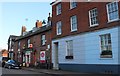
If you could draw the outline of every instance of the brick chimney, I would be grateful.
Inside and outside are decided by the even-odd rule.
[[[24,26],[22,26],[21,34],[22,36],[25,31],[26,33],[26,27]]]
[[[38,28],[42,27],[42,21],[37,20],[36,24],[36,28]]]

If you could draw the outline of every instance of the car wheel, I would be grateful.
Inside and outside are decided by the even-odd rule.
[[[11,69],[11,66],[8,66],[8,69]]]

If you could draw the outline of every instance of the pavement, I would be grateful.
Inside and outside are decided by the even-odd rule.
[[[106,74],[99,74],[85,73],[76,72],[68,71],[59,70],[47,69],[43,69],[29,68],[24,67],[21,69],[32,71],[41,73],[50,75],[55,76],[117,76],[119,75]]]
[[[68,71],[59,70],[47,69],[40,69],[32,68],[24,67],[21,69],[32,71],[41,73],[48,74],[53,74],[57,75],[62,74],[84,74],[86,73],[81,73]]]

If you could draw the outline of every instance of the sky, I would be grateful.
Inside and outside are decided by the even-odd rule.
[[[17,0],[19,2],[13,1],[9,2],[6,0],[4,2],[0,2],[0,49],[5,49],[9,48],[7,46],[7,42],[10,35],[15,35],[19,36],[21,33],[21,29],[23,25],[26,26],[28,32],[29,31],[33,29],[31,28],[35,27],[35,24],[36,20],[41,20],[41,21],[45,19],[46,21],[48,16],[49,16],[49,12],[50,14],[52,10],[51,8],[52,8],[50,4],[50,1],[45,1],[41,0],[43,1],[32,0],[34,1],[30,0],[25,2],[23,1],[22,3],[22,0],[21,1]]]

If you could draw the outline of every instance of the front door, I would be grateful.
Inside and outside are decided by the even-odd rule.
[[[28,68],[31,61],[30,58],[31,60],[30,55],[31,53],[30,52],[26,52],[25,54],[26,58],[25,57],[26,61],[25,59],[26,65]]]
[[[55,60],[53,65],[54,69],[58,70],[59,69],[59,65],[58,54],[58,42],[57,42],[55,43],[54,44],[54,56]]]

